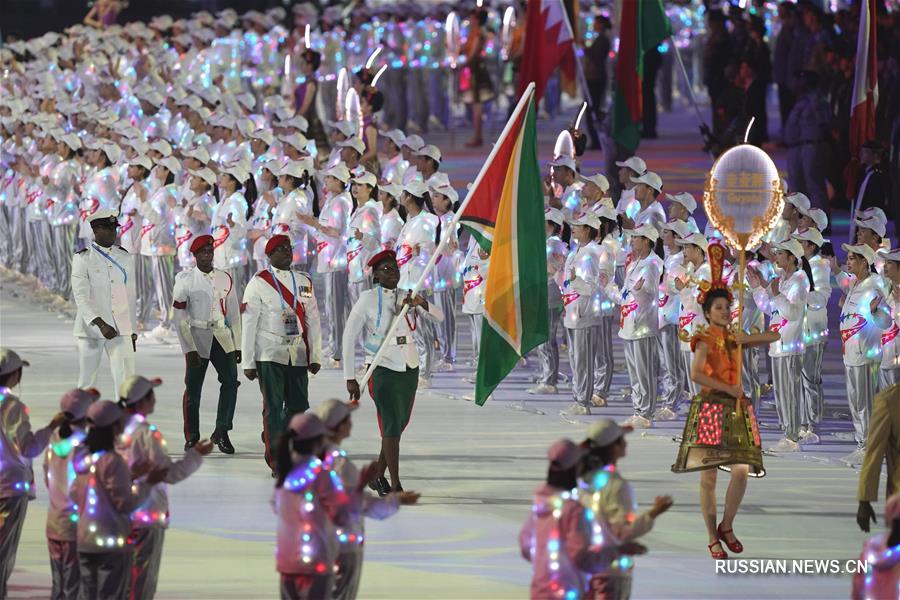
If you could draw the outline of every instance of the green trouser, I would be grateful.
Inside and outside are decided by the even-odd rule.
[[[185,389],[183,401],[184,435],[186,441],[196,441],[200,439],[199,426],[199,411],[202,389],[208,365],[212,363],[218,375],[220,389],[216,420],[216,431],[229,431],[233,428],[232,421],[235,409],[239,382],[237,376],[236,352],[225,353],[218,341],[214,337],[209,358],[200,358],[200,365],[195,367],[186,366]]]
[[[294,366],[271,362],[257,361],[257,369],[260,388],[263,398],[263,439],[265,446],[265,459],[270,467],[274,469],[276,461],[274,445],[279,437],[287,428],[289,421],[295,414],[304,412],[309,409],[308,396],[308,378],[306,366]]]

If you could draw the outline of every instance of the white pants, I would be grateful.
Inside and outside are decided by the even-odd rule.
[[[556,386],[558,384],[559,366],[559,346],[557,337],[557,333],[562,314],[560,307],[549,308],[549,334],[548,341],[538,346],[536,350],[540,364],[539,369],[539,384]]]
[[[470,325],[473,349],[472,356],[472,365],[477,368],[479,356],[481,335],[483,319],[483,314],[479,313],[480,314],[469,314]]]
[[[572,372],[572,389],[574,402],[586,407],[590,407],[594,390],[594,356],[596,352],[596,333],[593,327],[576,329],[566,328],[569,359]]]
[[[325,284],[325,319],[329,325],[329,335],[328,342],[325,346],[330,350],[332,359],[339,362],[342,358],[342,337],[346,321],[349,314],[350,306],[348,302],[348,274],[346,270],[322,273]]]
[[[854,429],[858,449],[866,446],[870,414],[871,416],[873,401],[878,385],[878,373],[880,369],[878,363],[873,363],[861,366],[845,366],[847,397]]]
[[[686,386],[692,398],[700,393],[701,389],[699,385],[691,379],[691,373],[693,357],[693,353],[688,350],[681,350],[682,360],[686,375]]]
[[[656,336],[633,340],[625,340],[625,355],[630,384],[634,414],[652,420],[656,402],[657,391],[656,387],[657,377],[657,347]]]
[[[878,390],[883,391],[900,382],[900,367],[895,367],[893,368],[885,369],[883,368],[879,370],[879,385]]]
[[[674,410],[685,386],[684,366],[680,352],[680,341],[678,337],[677,325],[671,324],[660,328],[658,340],[658,352],[659,352],[661,388],[660,398],[661,406]]]
[[[772,358],[774,391],[777,415],[785,437],[795,442],[798,441],[801,417],[802,391],[802,377],[798,375],[801,373],[803,355],[798,354]]]
[[[613,345],[613,333],[615,325],[615,317],[609,316],[603,316],[600,325],[594,327],[596,339],[596,349],[594,361],[594,394],[598,395],[605,399],[608,397],[612,381],[614,368]]]
[[[79,352],[79,378],[77,387],[82,389],[94,387],[100,366],[102,356],[105,351],[109,359],[114,387],[113,397],[118,397],[118,389],[126,377],[135,373],[135,354],[130,336],[118,336],[112,339],[77,337],[77,344]]]
[[[823,414],[824,404],[821,370],[823,356],[826,344],[820,343],[806,346],[802,359],[802,397],[801,424],[814,431],[820,422]]]
[[[435,347],[436,337],[436,327],[432,320],[428,318],[423,318],[415,317],[416,330],[412,334],[417,347],[420,362],[419,371],[420,378],[427,381],[430,380],[433,372],[435,359],[437,352]],[[431,305],[434,301],[433,294],[429,291],[423,290],[419,294]]]
[[[70,224],[51,227],[53,261],[55,265],[54,291],[60,294],[63,298],[68,299],[71,295],[71,265],[74,246],[75,224]]]
[[[447,288],[443,290],[434,292],[435,302],[439,304],[444,316],[443,321],[434,325],[440,350],[440,359],[449,364],[453,364],[456,359],[457,344],[456,329],[456,312],[457,288]]]
[[[759,410],[760,393],[759,366],[760,347],[743,348],[742,355],[741,373],[742,381],[742,387],[750,399],[755,413],[758,414]]]

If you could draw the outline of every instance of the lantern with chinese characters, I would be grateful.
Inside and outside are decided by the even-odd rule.
[[[704,195],[704,207],[713,226],[720,231],[729,244],[736,249],[745,250],[756,245],[769,230],[773,228],[782,213],[784,202],[780,176],[772,159],[760,147],[744,144],[729,149],[717,159],[707,177]]]

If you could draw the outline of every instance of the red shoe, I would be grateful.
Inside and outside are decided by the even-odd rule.
[[[723,550],[717,551],[713,551],[713,547],[719,544],[718,541],[708,545],[708,549],[712,558],[716,560],[721,560],[728,559],[728,554]]]
[[[732,529],[726,530],[722,530],[722,524],[719,524],[717,528],[717,533],[718,539],[726,545],[730,551],[736,554],[743,552],[743,547],[741,543],[734,534]],[[728,542],[725,537],[726,534],[731,534],[734,538],[734,542]]]

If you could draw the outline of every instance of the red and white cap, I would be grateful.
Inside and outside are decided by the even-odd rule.
[[[86,415],[92,426],[99,427],[106,427],[122,419],[122,410],[118,404],[109,400],[100,400],[91,404],[87,410]]]
[[[283,234],[278,234],[271,237],[267,242],[265,246],[264,251],[267,256],[273,253],[275,249],[284,244],[291,245],[290,239],[287,235]]]
[[[560,439],[552,444],[548,449],[547,456],[552,465],[560,470],[567,470],[573,468],[586,455],[587,450],[568,439]]]
[[[119,396],[120,400],[124,400],[126,405],[135,403],[141,400],[155,388],[163,384],[162,379],[158,378],[149,379],[139,375],[131,375],[121,385],[119,389]]]
[[[76,421],[85,418],[88,410],[91,405],[100,398],[100,392],[94,388],[84,389],[76,388],[68,391],[60,398],[60,408],[61,412],[66,413],[70,419]]]
[[[212,235],[206,234],[195,237],[192,242],[189,249],[191,254],[195,253],[202,248],[208,245],[214,245],[214,239]]]
[[[307,413],[294,414],[289,423],[289,428],[293,434],[294,438],[301,440],[310,439],[317,437],[322,436],[326,433],[325,425],[319,417],[312,413]]]

